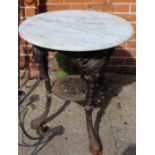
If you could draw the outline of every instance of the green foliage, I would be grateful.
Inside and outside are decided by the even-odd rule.
[[[66,77],[67,75],[64,71],[61,71],[57,72],[55,77],[57,78],[55,79]]]
[[[73,75],[79,74],[78,68],[68,59],[69,58],[64,55],[65,54],[59,53],[58,53],[55,55],[54,64],[54,65],[60,68],[60,72],[59,70],[56,74],[56,78],[60,78],[64,77],[68,75],[72,75],[75,74]]]

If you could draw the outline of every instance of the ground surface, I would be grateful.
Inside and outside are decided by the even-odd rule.
[[[95,130],[100,136],[102,142],[103,148],[103,155],[135,155],[136,144],[135,143],[135,83],[135,75],[127,75],[111,73],[106,75],[108,92],[105,95],[105,102],[103,108],[96,108],[93,113],[93,115]],[[73,102],[66,102],[53,95],[53,100],[49,115],[53,115],[52,120],[47,124],[52,128],[55,133],[53,137],[41,150],[37,151],[38,147],[23,147],[19,146],[19,155],[79,155],[90,155],[88,147],[88,142],[84,109],[83,106]],[[22,88],[27,96],[22,104],[22,107],[26,105],[30,101],[34,100],[32,104],[27,107],[27,114],[25,118],[25,125],[28,132],[33,135],[36,135],[34,131],[31,130],[30,125],[30,121],[40,115],[43,111],[45,100],[45,94],[44,83],[36,80],[27,80],[29,81],[22,80],[21,83]],[[19,142],[21,142],[22,137],[22,133],[19,127]],[[27,143],[31,144],[34,142],[28,140],[24,138]]]

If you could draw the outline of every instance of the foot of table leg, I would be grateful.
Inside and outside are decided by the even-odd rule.
[[[97,135],[95,134],[92,122],[92,117],[93,107],[87,106],[85,108],[86,118],[87,128],[89,140],[89,147],[90,151],[92,154],[93,155],[101,155],[102,153],[102,148],[101,143]]]
[[[94,82],[92,81],[90,82],[86,81],[86,104],[85,108],[86,120],[88,135],[89,141],[89,147],[90,151],[92,154],[93,155],[101,155],[102,151],[102,146],[98,136],[96,135],[93,127],[92,118],[92,111],[93,113],[95,103],[94,102],[94,96],[96,96],[97,92],[97,86],[98,86],[95,80]]]
[[[47,95],[46,98],[46,106],[44,111],[42,115],[39,117],[31,121],[31,125],[32,129],[38,129],[44,121],[49,112],[51,104],[51,87],[50,80],[47,80],[46,78],[45,82]]]

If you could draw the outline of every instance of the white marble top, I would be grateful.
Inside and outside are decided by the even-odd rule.
[[[133,32],[133,28],[128,22],[121,18],[110,14],[94,11],[66,10],[68,11],[56,11],[39,14],[35,16],[29,18],[20,24],[19,29],[19,33],[22,38],[31,43],[38,46],[54,50],[73,51],[77,52],[78,51],[88,51],[101,50],[114,47],[128,40],[132,36]]]

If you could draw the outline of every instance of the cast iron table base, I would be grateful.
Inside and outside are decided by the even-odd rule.
[[[111,55],[114,50],[114,48],[113,48],[101,51],[85,52],[69,52],[59,51],[66,55],[69,59],[70,58],[73,63],[78,66],[80,73],[80,75],[81,79],[85,81],[86,85],[86,98],[85,103],[86,101],[85,108],[86,118],[88,134],[90,152],[94,155],[100,155],[102,152],[102,146],[100,141],[94,130],[92,120],[92,114],[95,104],[99,104],[103,103],[104,99],[104,95],[102,90],[104,77],[104,74],[106,66]],[[47,115],[48,115],[52,99],[51,100],[52,92],[52,87],[48,73],[48,58],[47,60],[48,53],[48,49],[42,48],[37,46],[33,46],[33,58],[34,58],[36,62],[40,64],[40,76],[45,82],[47,97],[45,110],[41,116],[33,120],[32,119],[31,125],[32,129],[36,129],[38,134],[42,135],[43,136],[48,131],[48,127],[46,125],[47,119],[48,121]]]

